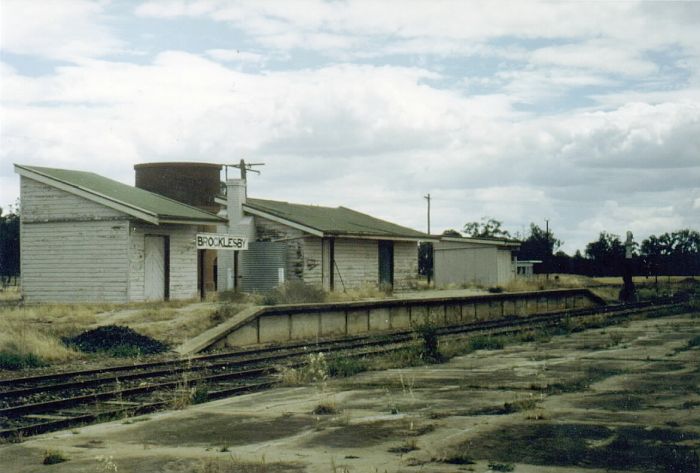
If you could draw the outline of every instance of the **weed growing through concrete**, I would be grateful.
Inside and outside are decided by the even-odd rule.
[[[47,450],[44,452],[43,463],[45,465],[51,465],[60,463],[68,461],[68,457],[62,452],[57,450]]]
[[[313,409],[312,413],[315,415],[330,415],[338,413],[338,410],[336,404],[333,400],[325,400],[320,403]]]
[[[509,463],[503,463],[491,462],[487,465],[491,470],[499,472],[510,472],[514,470],[514,465]]]
[[[388,452],[403,454],[408,453],[412,451],[419,450],[419,448],[417,445],[417,439],[411,438],[405,441],[400,446],[389,448]]]
[[[98,463],[97,471],[100,473],[118,473],[118,468],[117,464],[113,461],[113,456],[98,456],[94,458]]]

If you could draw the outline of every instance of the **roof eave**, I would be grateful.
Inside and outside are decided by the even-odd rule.
[[[440,239],[431,238],[426,235],[426,237],[418,236],[394,235],[376,235],[364,234],[342,233],[329,233],[328,235],[338,238],[353,239],[380,240],[405,241],[426,242],[436,242]]]
[[[71,184],[17,164],[14,164],[15,172],[21,176],[29,178],[64,191],[92,201],[108,207],[152,224],[158,225],[160,222],[158,215],[152,212],[112,199],[107,196],[85,188]]]
[[[265,210],[262,210],[252,207],[248,204],[242,204],[243,210],[251,214],[277,222],[297,229],[315,236],[322,237],[327,236],[323,231],[300,223],[270,212]]]

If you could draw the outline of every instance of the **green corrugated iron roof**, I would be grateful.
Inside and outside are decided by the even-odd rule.
[[[324,235],[341,236],[355,236],[397,238],[407,238],[419,240],[432,238],[427,234],[383,220],[343,207],[327,207],[311,205],[306,205],[277,201],[248,198],[245,205],[251,209],[267,213],[279,218],[321,231]]]
[[[152,216],[159,220],[181,222],[204,223],[211,223],[224,222],[225,220],[215,215],[151,192],[121,183],[94,173],[89,172],[21,165],[15,164],[16,168],[34,173],[64,186],[70,191],[71,188],[85,192],[136,212],[144,213]]]

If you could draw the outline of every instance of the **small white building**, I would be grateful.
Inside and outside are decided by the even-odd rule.
[[[435,286],[439,288],[453,284],[457,285],[472,284],[484,286],[497,286],[506,284],[515,277],[515,269],[513,253],[521,246],[517,240],[458,237],[452,237],[442,236],[433,246],[434,278]]]
[[[226,222],[222,218],[151,192],[123,184],[93,173],[31,166],[15,165],[15,170],[20,176],[20,263],[23,298],[30,302],[103,302],[122,303],[134,301],[194,298],[198,296],[198,255],[195,245],[195,234],[204,226]]]

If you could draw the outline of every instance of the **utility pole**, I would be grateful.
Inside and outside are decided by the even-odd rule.
[[[238,164],[225,164],[225,177],[228,181],[228,167],[240,168],[240,178],[243,180],[247,180],[247,171],[253,172],[259,175],[261,172],[258,170],[253,169],[253,166],[262,166],[266,163],[247,163],[242,158]],[[246,187],[246,196],[247,194],[247,185]]]
[[[429,245],[430,254],[429,263],[427,270],[427,275],[428,285],[430,285],[433,268],[433,263],[434,255],[433,250],[432,243],[426,243],[426,245]],[[430,226],[430,211],[431,197],[429,193],[423,197],[427,200],[427,232],[429,236],[431,231]]]
[[[431,230],[431,221],[430,217],[431,203],[431,197],[429,193],[424,197],[427,201],[427,233],[430,234]]]
[[[546,226],[546,254],[545,263],[546,279],[549,280],[549,269],[550,253],[551,253],[550,249],[549,224],[549,220],[545,218]]]

